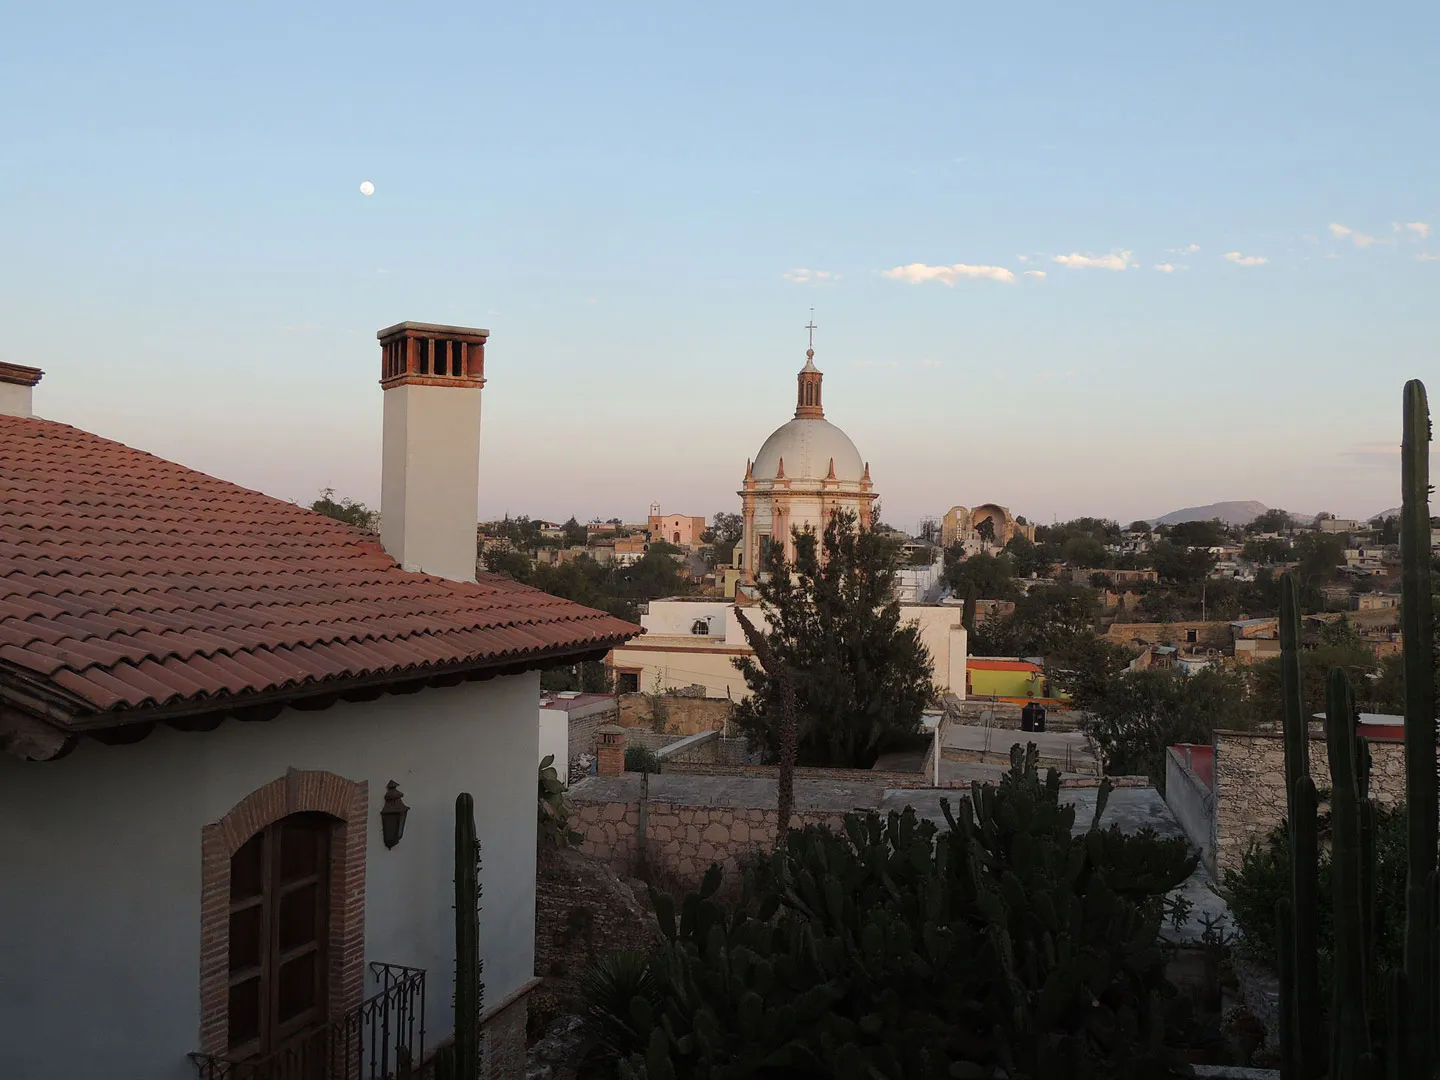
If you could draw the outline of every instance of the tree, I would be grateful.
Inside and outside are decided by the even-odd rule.
[[[588,539],[588,533],[585,527],[578,522],[573,515],[563,524],[566,546],[585,546]]]
[[[811,531],[794,531],[795,561],[788,561],[782,544],[771,547],[769,577],[758,585],[769,629],[764,634],[772,655],[792,673],[798,721],[796,761],[803,765],[869,768],[883,751],[918,733],[922,709],[938,694],[932,682],[932,663],[915,625],[902,623],[899,603],[892,598],[895,573],[891,544],[871,530],[858,528],[854,513],[840,512],[830,520],[821,539]],[[762,750],[767,761],[778,760],[782,691],[780,683],[750,656],[735,660],[752,694],[736,708],[734,721],[753,747]]]
[[[1172,525],[1168,531],[1168,539],[1173,544],[1191,547],[1211,547],[1223,545],[1227,539],[1227,526],[1217,519],[1181,522]]]
[[[485,570],[491,573],[504,575],[522,583],[528,583],[531,576],[531,561],[525,554],[504,543],[490,543],[484,550],[481,557]]]
[[[1016,610],[997,629],[997,635],[1008,634],[1013,647],[995,655],[1028,655],[1045,656],[1071,646],[1076,638],[1092,636],[1100,611],[1099,600],[1094,590],[1078,586],[1051,586],[1033,589],[1016,603]]]
[[[1071,565],[1082,568],[1102,568],[1108,565],[1108,555],[1104,543],[1090,535],[1075,535],[1064,541],[1061,550],[1062,558]]]
[[[1163,792],[1166,746],[1183,742],[1211,743],[1216,728],[1249,728],[1253,723],[1242,675],[1210,667],[1190,675],[1154,668],[1122,673],[1109,680],[1096,698],[1088,703],[1089,718],[1082,723],[1085,731],[1096,742],[1108,775],[1146,775]]]
[[[378,513],[367,508],[363,503],[347,498],[336,500],[334,489],[325,487],[318,499],[311,504],[310,509],[323,515],[369,531],[374,529],[378,523]]]
[[[1257,516],[1245,527],[1245,531],[1251,533],[1288,533],[1294,528],[1294,522],[1292,516],[1286,511],[1279,509],[1269,509]]]
[[[1279,537],[1267,539],[1252,538],[1246,541],[1242,549],[1242,557],[1261,565],[1278,563],[1287,560],[1292,552],[1292,544],[1287,540]]]
[[[1204,548],[1187,548],[1179,546],[1167,538],[1157,542],[1151,547],[1152,562],[1161,580],[1170,584],[1193,585],[1205,581],[1216,562],[1216,557]]]
[[[1132,659],[1130,650],[1104,638],[1088,634],[1076,634],[1065,644],[1045,656],[1045,674],[1053,692],[1068,694],[1075,708],[1088,709],[1102,697],[1111,679],[1125,671]]]
[[[1373,653],[1362,644],[1324,645],[1300,652],[1301,678],[1305,701],[1305,711],[1308,717],[1326,711],[1326,691],[1330,670],[1340,667],[1347,673],[1356,692],[1357,700],[1363,701],[1372,696],[1369,675],[1377,666]],[[1277,657],[1253,665],[1251,681],[1251,698],[1259,720],[1279,722],[1283,715],[1281,660]]]
[[[1345,540],[1339,535],[1307,530],[1295,538],[1292,553],[1298,564],[1296,571],[1299,584],[1302,590],[1311,590],[1334,579],[1339,565],[1344,561]]]
[[[719,547],[731,547],[741,539],[743,532],[743,516],[738,513],[717,512],[713,517],[711,526],[702,533],[702,542],[715,544]]]
[[[1007,544],[1004,551],[1011,561],[1015,575],[1024,578],[1046,574],[1053,560],[1046,555],[1040,547],[1023,534],[1017,532]]]
[[[1126,531],[1133,533],[1138,533],[1149,534],[1151,531],[1151,525],[1147,520],[1140,519],[1131,522]]]
[[[996,538],[994,518],[988,517],[981,520],[977,526],[975,531],[985,545],[992,545],[996,543]]]
[[[1004,554],[998,556],[980,553],[965,558],[963,546],[956,544],[946,553],[944,575],[945,581],[954,595],[963,597],[972,587],[980,599],[1012,599],[1019,595],[1013,579],[1013,566]]]

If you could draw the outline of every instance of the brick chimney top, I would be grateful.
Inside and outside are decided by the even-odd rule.
[[[484,348],[489,331],[485,329],[406,321],[378,331],[377,336],[382,348],[382,388],[387,389],[401,385],[426,385],[480,388],[484,385]]]

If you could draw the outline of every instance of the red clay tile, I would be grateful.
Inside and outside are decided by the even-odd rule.
[[[374,536],[301,508],[59,423],[0,416],[0,675],[47,682],[87,727],[108,719],[123,722],[131,710],[178,705],[233,705],[246,695],[312,688],[327,681],[421,677],[431,670],[477,668],[604,649],[640,632],[638,626],[491,575],[469,585],[402,571]]]

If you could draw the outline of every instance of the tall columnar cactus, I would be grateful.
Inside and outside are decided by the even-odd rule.
[[[1300,631],[1301,615],[1297,583],[1288,574],[1281,580],[1281,665],[1284,706],[1283,722],[1291,863],[1291,893],[1282,932],[1290,939],[1284,943],[1281,979],[1288,992],[1282,1032],[1289,1043],[1290,1080],[1313,1080],[1324,1073],[1325,1063],[1318,962],[1319,944],[1318,795],[1309,771],[1309,719],[1305,712],[1300,657]]]
[[[1290,816],[1291,894],[1277,905],[1281,975],[1282,1063],[1285,1080],[1379,1078],[1377,1048],[1369,1026],[1371,981],[1376,953],[1374,913],[1375,813],[1368,796],[1369,746],[1358,738],[1353,693],[1344,671],[1331,672],[1327,704],[1328,751],[1332,781],[1332,857],[1335,975],[1328,1029],[1331,1034],[1329,1069],[1320,1058],[1324,1026],[1318,993],[1318,889],[1315,787],[1309,775],[1307,722],[1300,682],[1298,593],[1289,576],[1282,583],[1281,628],[1287,792]],[[1436,771],[1435,668],[1431,590],[1428,461],[1430,426],[1424,386],[1415,380],[1405,385],[1401,529],[1408,868],[1403,968],[1392,971],[1386,987],[1389,1021],[1383,1044],[1387,1078],[1437,1080],[1440,990],[1440,885],[1437,861],[1440,803]]]
[[[1362,773],[1353,694],[1347,674],[1337,667],[1330,674],[1327,703],[1328,748],[1332,781],[1332,858],[1335,972],[1331,1020],[1331,1060],[1333,1077],[1368,1076],[1366,1069],[1373,1068],[1369,1030],[1368,985],[1370,936],[1365,925],[1366,902],[1363,896],[1365,847],[1362,836],[1368,798],[1361,786]]]
[[[456,951],[454,1005],[454,1074],[457,1080],[477,1080],[480,1072],[481,1041],[480,1022],[483,1001],[482,964],[479,953],[479,912],[480,888],[479,879],[480,846],[476,834],[473,797],[468,793],[461,793],[456,800],[454,870],[455,908],[455,943]]]
[[[1437,795],[1435,699],[1428,464],[1431,433],[1426,392],[1420,380],[1410,380],[1404,388],[1404,430],[1402,444],[1402,507],[1400,529],[1402,572],[1401,624],[1404,646],[1406,784],[1408,857],[1404,959],[1406,1056],[1408,1075],[1431,1076],[1436,1067],[1436,1008],[1440,993],[1436,985],[1436,915],[1433,901],[1440,799]]]

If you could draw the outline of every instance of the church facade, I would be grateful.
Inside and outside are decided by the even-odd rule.
[[[815,365],[813,347],[806,350],[806,363],[797,375],[797,402],[794,417],[770,435],[747,467],[741,491],[743,531],[739,554],[742,584],[753,584],[766,565],[771,545],[783,544],[787,558],[794,557],[793,529],[813,528],[818,535],[837,511],[854,512],[862,527],[868,526],[872,505],[877,497],[868,468],[849,436],[825,419],[822,400],[823,375]]]

